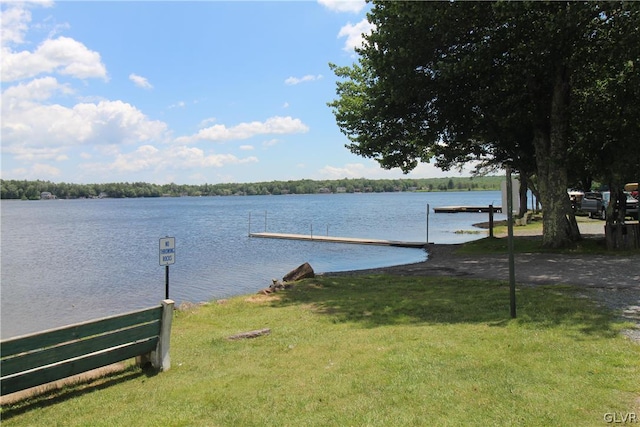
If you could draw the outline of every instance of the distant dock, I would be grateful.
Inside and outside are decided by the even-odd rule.
[[[264,232],[260,233],[249,233],[249,237],[262,238],[283,239],[312,241],[338,243],[385,246],[403,247],[410,248],[424,248],[427,244],[424,242],[415,242],[388,240],[372,239],[361,238],[339,237],[316,235],[286,234],[288,233],[271,233]]]
[[[437,207],[433,208],[435,213],[489,213],[491,208],[488,206],[444,206],[442,207]],[[493,213],[502,213],[502,208],[499,206],[493,206]]]

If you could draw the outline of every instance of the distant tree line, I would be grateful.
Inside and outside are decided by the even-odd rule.
[[[39,180],[34,181],[22,180],[0,180],[1,189],[0,193],[1,199],[39,200],[43,193],[50,193],[53,197],[61,199],[96,198],[121,198],[154,197],[257,195],[375,192],[430,191],[458,191],[499,190],[501,181],[505,178],[498,176],[485,176],[483,177],[466,177],[411,179],[381,179],[377,180],[365,179],[315,180],[299,180],[246,183],[225,183],[219,184],[183,185],[172,183],[163,185],[139,182],[92,184],[57,183]]]

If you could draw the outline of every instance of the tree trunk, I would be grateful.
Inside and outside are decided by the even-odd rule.
[[[635,223],[631,224],[612,224],[608,223],[605,227],[605,232],[607,249],[612,251],[617,250],[637,250],[640,246],[640,224]]]
[[[557,70],[551,105],[550,118],[539,117],[538,124],[534,131],[534,145],[537,163],[539,188],[543,210],[543,246],[557,248],[566,246],[581,238],[567,192],[567,170],[568,118],[570,89],[567,68],[559,66]]]
[[[566,246],[574,240],[569,217],[573,215],[568,195],[566,189],[567,182],[566,171],[558,165],[550,165],[550,161],[546,163],[539,161],[538,173],[539,183],[539,189],[543,211],[543,246],[548,247],[557,248]],[[575,215],[572,220],[575,222]]]
[[[617,250],[628,249],[625,244],[627,228],[625,226],[626,204],[626,196],[622,189],[623,185],[621,180],[617,176],[609,182],[610,192],[610,197],[609,204],[607,208],[607,219],[605,236],[606,244],[608,250]]]
[[[541,199],[539,189],[537,183],[536,185],[537,180],[533,178],[533,174],[527,177],[529,189],[530,189],[534,198],[533,210],[537,213],[540,209],[540,201]]]
[[[520,179],[519,195],[520,203],[518,217],[523,218],[528,210],[528,202],[527,198],[528,186],[528,180],[525,173],[520,173],[519,179]]]

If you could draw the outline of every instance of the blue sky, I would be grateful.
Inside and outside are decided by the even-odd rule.
[[[383,171],[375,161],[352,155],[327,103],[335,99],[335,77],[327,64],[349,65],[357,60],[353,48],[361,43],[361,33],[371,31],[365,16],[369,6],[360,1],[317,1],[75,2],[2,2],[2,104],[1,131],[3,179],[38,179],[70,183],[137,182],[192,184],[306,179],[377,178],[399,178],[404,176],[400,170]],[[427,164],[419,166],[409,177],[458,176],[456,172],[443,172]]]

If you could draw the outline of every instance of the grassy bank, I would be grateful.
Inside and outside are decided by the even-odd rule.
[[[640,413],[640,346],[620,336],[618,332],[623,326],[572,287],[526,287],[518,290],[519,319],[509,320],[508,285],[498,282],[447,278],[404,278],[384,276],[322,277],[306,281],[273,297],[246,296],[188,311],[176,312],[172,337],[172,370],[148,376],[133,368],[86,386],[76,386],[2,408],[3,426],[132,426],[303,426],[511,425],[534,426],[565,425],[604,425],[604,413]],[[272,334],[248,340],[230,341],[226,337],[235,333],[269,327]]]

